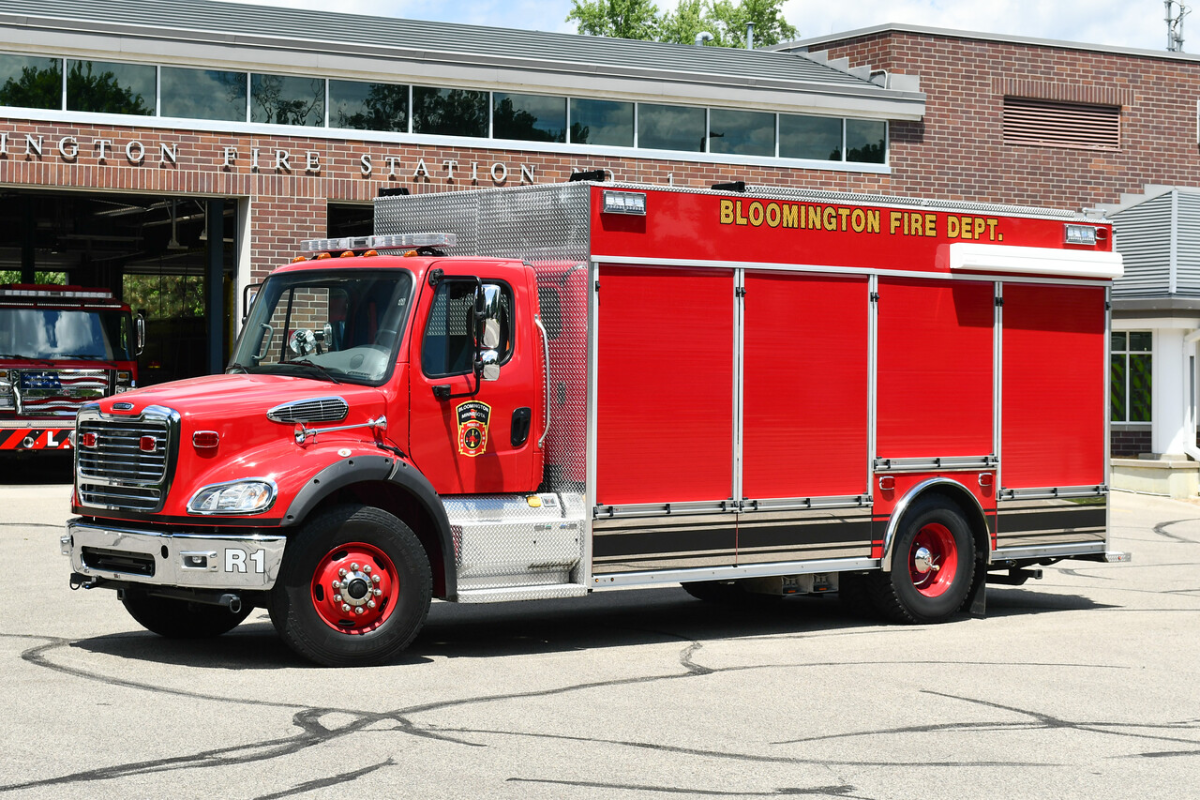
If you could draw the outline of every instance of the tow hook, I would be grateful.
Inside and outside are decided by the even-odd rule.
[[[72,572],[69,579],[70,590],[74,591],[81,588],[86,589],[93,589],[101,583],[101,579],[93,576],[84,575],[76,572]]]

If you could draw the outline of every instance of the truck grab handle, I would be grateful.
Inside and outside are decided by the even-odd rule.
[[[541,334],[543,341],[545,361],[545,426],[542,434],[538,441],[538,447],[542,447],[550,427],[551,415],[551,399],[552,395],[551,384],[549,338],[547,331],[540,319],[540,315],[534,315],[534,322]]]

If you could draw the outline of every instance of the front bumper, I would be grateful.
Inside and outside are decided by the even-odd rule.
[[[102,525],[76,518],[68,521],[66,534],[60,538],[62,554],[70,557],[73,570],[81,575],[103,579],[153,585],[202,589],[268,590],[273,587],[281,568],[286,539],[283,535],[215,535],[172,531],[138,530]]]
[[[48,422],[41,425],[25,422],[16,423],[8,422],[0,423],[0,451],[51,450],[69,451],[73,449],[74,421],[72,420],[64,423]]]

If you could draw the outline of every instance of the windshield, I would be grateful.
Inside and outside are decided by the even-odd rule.
[[[404,270],[356,270],[286,273],[269,278],[259,292],[230,365],[230,370],[257,373],[298,374],[325,380],[377,383],[385,379],[401,339],[411,297],[413,283],[411,274]]]
[[[0,307],[0,357],[40,359],[132,360],[132,328],[128,314],[120,310],[95,310]]]

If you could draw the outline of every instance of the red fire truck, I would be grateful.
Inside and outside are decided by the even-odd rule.
[[[140,320],[135,328],[128,306],[117,301],[110,290],[72,286],[9,284],[0,286],[0,452],[71,449],[76,413],[83,404],[135,388],[137,380],[136,358],[143,335]]]
[[[390,659],[418,635],[433,597],[465,603],[569,597],[617,586],[679,584],[703,600],[829,592],[848,592],[895,621],[926,624],[984,608],[984,582],[1021,583],[1060,559],[1125,560],[1107,541],[1108,287],[1122,269],[1107,223],[1068,213],[730,185],[711,191],[582,182],[571,184],[379,199],[374,237],[305,242],[306,256],[275,270],[257,292],[226,374],[142,389],[86,406],[78,416],[74,518],[62,540],[75,587],[114,587],[137,622],[166,637],[218,636],[263,606],[289,647],[322,665],[362,665]]]

